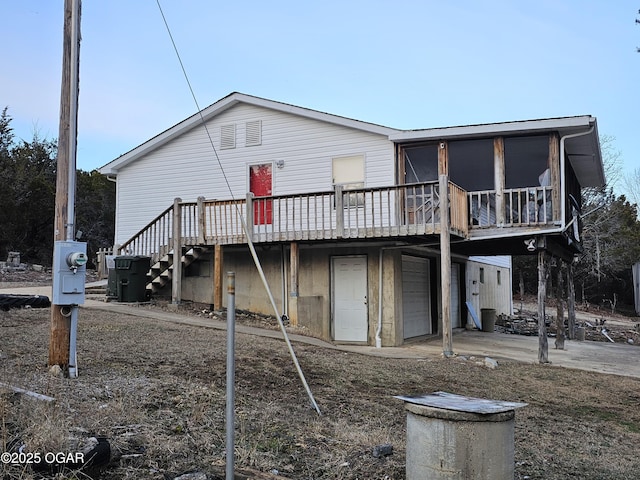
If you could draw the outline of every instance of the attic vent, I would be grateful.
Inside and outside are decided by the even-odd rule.
[[[235,148],[235,141],[236,131],[235,124],[228,125],[221,125],[221,149],[230,149]]]
[[[252,146],[261,145],[261,120],[256,120],[254,121],[250,121],[246,123],[246,146]]]

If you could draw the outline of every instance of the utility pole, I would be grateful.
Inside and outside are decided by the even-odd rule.
[[[64,0],[63,60],[59,128],[55,209],[54,242],[75,239],[75,184],[76,162],[77,121],[80,31],[81,0]],[[54,302],[51,308],[50,340],[48,366],[59,365],[65,370],[69,367],[69,359],[71,327],[71,317],[64,309],[67,305],[59,305]],[[54,277],[54,289],[56,280]]]

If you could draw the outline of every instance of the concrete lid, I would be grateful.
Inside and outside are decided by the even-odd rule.
[[[527,405],[526,403],[511,402],[470,397],[439,391],[430,394],[419,396],[394,396],[410,404],[468,413],[482,414],[486,415],[513,411],[517,408],[521,408]]]

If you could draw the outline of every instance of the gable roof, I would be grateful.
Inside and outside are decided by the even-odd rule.
[[[375,124],[326,113],[293,105],[244,94],[238,92],[234,92],[191,116],[103,166],[99,169],[100,173],[108,175],[116,174],[118,170],[192,129],[240,103],[257,106],[278,111],[292,114],[307,118],[377,134],[387,137],[399,130]]]
[[[257,106],[384,136],[396,143],[424,142],[441,140],[468,139],[502,135],[539,134],[558,132],[561,138],[568,137],[561,142],[566,149],[566,155],[575,172],[581,186],[599,187],[606,183],[601,155],[596,118],[588,115],[460,126],[446,127],[412,130],[401,130],[310,109],[237,92],[233,92],[197,113],[161,133],[98,169],[101,174],[114,175],[122,168],[199,125],[240,103]]]

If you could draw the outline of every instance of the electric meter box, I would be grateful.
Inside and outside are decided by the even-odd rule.
[[[86,243],[73,241],[55,241],[54,246],[53,271],[53,280],[52,303],[56,305],[77,305],[84,304],[85,296],[85,288],[86,264],[88,259],[86,253]]]

